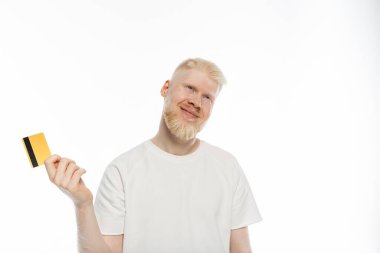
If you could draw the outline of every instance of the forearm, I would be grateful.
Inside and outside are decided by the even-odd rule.
[[[78,251],[81,253],[112,253],[111,249],[108,246],[105,242],[99,228],[96,218],[93,205],[92,203],[84,207],[75,207],[77,224],[78,246]]]

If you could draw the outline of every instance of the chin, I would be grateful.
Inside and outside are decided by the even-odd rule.
[[[187,141],[195,138],[197,134],[200,130],[198,126],[195,124],[190,123],[184,120],[173,113],[169,112],[164,112],[164,117],[165,123],[170,132],[179,139],[185,141]]]

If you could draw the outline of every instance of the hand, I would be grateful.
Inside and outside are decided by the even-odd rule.
[[[85,185],[81,177],[86,171],[78,166],[73,160],[66,158],[62,158],[58,155],[52,155],[46,159],[44,163],[49,177],[50,181],[58,187],[58,188],[72,199],[76,207],[81,207],[92,204],[93,196],[91,192]]]

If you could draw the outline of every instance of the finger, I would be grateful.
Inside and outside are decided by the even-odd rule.
[[[54,178],[54,182],[56,185],[60,185],[64,177],[66,170],[70,163],[76,163],[72,160],[67,158],[61,158],[61,161],[59,162],[55,177]]]
[[[61,185],[62,187],[66,188],[72,178],[73,175],[76,170],[80,169],[80,167],[74,163],[72,161],[68,166],[63,177]]]
[[[53,180],[56,174],[56,163],[58,163],[60,161],[61,157],[59,155],[55,154],[50,156],[44,161],[45,167],[47,171],[48,176],[51,181]]]
[[[79,183],[81,179],[81,177],[85,172],[86,174],[86,170],[84,168],[80,168],[80,169],[75,171],[69,184],[67,188],[69,189],[73,189],[76,188]]]

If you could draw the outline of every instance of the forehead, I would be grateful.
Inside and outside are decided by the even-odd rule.
[[[173,74],[172,81],[174,85],[181,84],[189,84],[194,86],[201,91],[216,94],[218,93],[219,87],[218,83],[214,80],[211,79],[207,74],[202,71],[195,69],[182,69],[184,70],[180,70]]]

